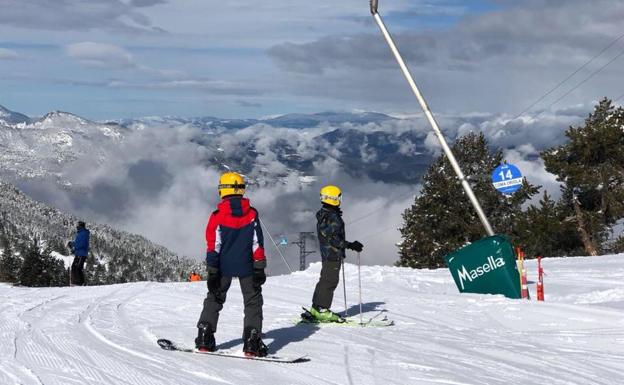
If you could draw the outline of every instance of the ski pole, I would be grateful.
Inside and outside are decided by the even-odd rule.
[[[363,325],[362,304],[362,298],[361,277],[361,270],[360,265],[361,267],[360,258],[360,252],[357,252],[358,275],[359,297],[359,302],[360,320],[360,324]]]
[[[402,71],[404,76],[421,106],[427,119],[439,141],[451,165],[454,170],[485,229],[487,234],[491,236],[495,234],[481,206],[460,167],[455,157],[447,143],[430,109],[418,88],[411,74],[382,19],[378,12],[378,0],[370,0],[370,10],[394,56]]]
[[[345,318],[348,317],[347,299],[346,294],[345,272],[344,265],[344,258],[342,261],[342,280],[343,284],[344,302],[345,307],[344,316]]]

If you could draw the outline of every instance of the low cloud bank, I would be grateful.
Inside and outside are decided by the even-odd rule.
[[[319,136],[338,129],[369,133],[384,132],[395,136],[410,131],[423,140],[421,146],[433,156],[441,150],[421,117],[360,124],[344,123],[336,125],[321,124],[311,129],[288,128],[257,124],[241,129],[219,128],[207,131],[188,124],[169,126],[163,124],[131,130],[121,143],[104,149],[108,156],[107,160],[85,157],[68,165],[63,171],[77,188],[69,190],[48,185],[30,186],[29,190],[39,198],[91,220],[102,221],[142,235],[181,254],[203,259],[205,254],[204,231],[207,219],[218,203],[217,185],[220,172],[228,167],[245,166],[250,183],[248,194],[274,239],[288,238],[290,244],[281,248],[291,266],[298,268],[299,250],[292,242],[297,240],[299,231],[316,231],[315,213],[320,206],[318,192],[323,185],[331,183],[340,186],[344,193],[343,209],[348,240],[361,240],[366,247],[361,256],[363,264],[392,264],[398,260],[397,244],[400,240],[401,213],[411,205],[421,186],[416,183],[389,183],[350,173],[340,161],[342,144],[319,140]],[[474,114],[463,116],[440,115],[439,120],[448,139],[474,131],[484,132],[492,147],[503,147],[506,161],[517,164],[531,183],[541,185],[555,197],[559,195],[558,184],[553,176],[545,171],[539,152],[564,141],[563,131],[570,125],[581,123],[585,113],[571,114],[567,111],[561,114],[547,114],[537,119],[522,117],[515,119],[500,115]],[[270,273],[275,274],[286,273],[287,269],[271,240],[266,236],[265,244],[270,260]],[[410,143],[406,143],[399,151],[415,153]],[[308,248],[317,249],[316,240],[310,238]],[[292,157],[297,157],[296,167],[305,167],[304,171],[293,168]],[[320,259],[318,252],[307,259],[313,261]],[[363,156],[361,164],[376,161]],[[367,148],[357,148],[361,152],[372,154]]]

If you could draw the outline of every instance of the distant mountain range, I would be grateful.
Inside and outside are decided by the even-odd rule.
[[[260,187],[289,186],[276,192],[287,194],[297,185],[309,193],[307,186],[332,179],[345,186],[367,178],[375,182],[396,183],[416,185],[430,163],[433,155],[425,146],[426,130],[416,130],[418,122],[370,112],[353,113],[329,112],[314,114],[292,114],[256,119],[224,119],[213,117],[184,118],[178,117],[149,117],[111,121],[93,121],[68,112],[54,111],[40,117],[29,117],[2,107],[0,125],[0,179],[12,184],[40,202],[54,206],[88,221],[104,223],[140,233],[178,252],[194,256],[201,248],[201,231],[194,231],[211,211],[205,208],[215,202],[214,180],[202,180],[206,176],[213,178],[217,171],[235,170],[244,174],[253,195]],[[283,207],[297,217],[310,210],[314,200],[298,203],[293,195]],[[65,231],[71,230],[73,219],[64,224]],[[282,220],[275,228],[289,225]],[[177,199],[183,202],[179,209],[175,207]],[[189,190],[188,199],[184,200],[185,188]]]
[[[347,123],[363,125],[363,124],[376,123],[397,119],[387,115],[379,113],[366,112],[356,113],[332,112],[324,112],[312,114],[300,114],[296,113],[283,115],[261,119],[223,119],[215,117],[183,118],[177,117],[150,117],[135,119],[124,119],[113,122],[128,126],[164,124],[170,126],[189,124],[202,129],[217,129],[221,128],[232,129],[241,129],[257,124],[262,124],[274,127],[280,127],[298,129],[303,129],[316,127],[321,124],[340,125]]]
[[[31,118],[0,106],[0,173],[11,178],[44,178],[68,186],[74,185],[71,174],[72,165],[85,156],[102,164],[114,157],[112,149],[122,147],[128,137],[150,131],[150,128],[193,129],[188,142],[204,147],[206,155],[203,160],[205,166],[222,170],[235,169],[245,173],[253,183],[263,184],[295,173],[304,181],[326,170],[318,170],[317,165],[329,160],[333,161],[347,173],[355,177],[367,177],[373,180],[394,183],[417,183],[432,159],[424,144],[425,135],[421,132],[404,130],[405,121],[384,114],[367,112],[357,113],[328,112],[313,114],[290,114],[262,119],[222,119],[214,117],[185,118],[173,117],[151,117],[103,122],[94,122],[67,112],[53,111],[40,118]],[[237,145],[235,150],[225,148],[234,140]],[[257,149],[260,142],[268,142],[262,149]]]

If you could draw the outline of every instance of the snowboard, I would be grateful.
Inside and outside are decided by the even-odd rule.
[[[264,357],[247,356],[246,357],[242,351],[228,350],[209,352],[200,351],[196,349],[187,347],[181,346],[167,339],[158,339],[157,342],[160,347],[164,350],[198,354],[234,358],[249,360],[274,362],[283,363],[300,363],[310,361],[310,359],[306,356],[292,357],[292,358],[273,355],[269,355]]]
[[[386,327],[394,325],[394,321],[389,319],[385,314],[386,310],[380,310],[374,316],[367,318],[363,318],[361,323],[359,315],[344,318],[344,322],[320,322],[313,319],[307,319],[302,317],[296,321],[296,324],[306,324],[324,327],[340,326],[353,327]],[[309,309],[302,307],[304,311],[309,313]],[[379,316],[383,315],[383,317]]]

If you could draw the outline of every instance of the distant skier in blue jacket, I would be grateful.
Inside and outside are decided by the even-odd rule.
[[[77,224],[77,232],[74,241],[69,243],[70,248],[74,255],[75,256],[71,267],[71,285],[76,286],[85,286],[86,284],[84,276],[84,266],[88,255],[89,247],[90,232],[86,227],[86,223],[80,220]]]

